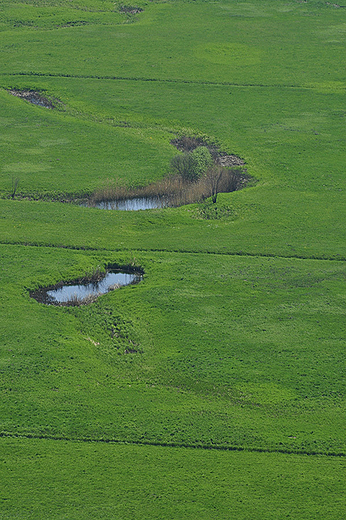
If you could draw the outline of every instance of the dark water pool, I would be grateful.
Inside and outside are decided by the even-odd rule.
[[[134,211],[151,209],[162,208],[166,206],[167,202],[164,198],[158,197],[138,197],[134,198],[114,201],[101,201],[93,206],[102,209],[111,210],[130,211]]]
[[[131,273],[118,271],[116,272],[108,272],[102,280],[98,282],[71,285],[73,284],[67,284],[56,287],[43,288],[37,291],[31,293],[31,296],[41,303],[52,305],[79,305],[93,302],[99,296],[122,286],[138,283],[142,278],[141,273]]]

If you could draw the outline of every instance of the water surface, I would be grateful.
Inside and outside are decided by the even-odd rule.
[[[93,206],[102,209],[111,210],[130,211],[134,211],[151,209],[162,208],[166,206],[167,202],[164,198],[160,197],[137,197],[135,198],[127,199],[111,201],[101,201]]]
[[[67,284],[54,288],[43,288],[38,291],[33,292],[31,296],[41,303],[53,305],[76,305],[77,300],[81,303],[86,299],[93,297],[97,297],[119,287],[137,283],[142,279],[142,275],[138,273],[118,272],[108,272],[102,280],[98,282],[71,285],[73,284]]]

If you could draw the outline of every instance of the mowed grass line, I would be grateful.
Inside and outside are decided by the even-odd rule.
[[[294,255],[284,256],[272,254],[253,254],[240,251],[241,252],[222,252],[190,250],[180,250],[156,249],[150,248],[152,249],[136,249],[137,252],[142,253],[172,253],[192,255],[198,255],[202,254],[233,257],[266,258],[288,259],[307,260],[311,261],[311,260],[331,262],[345,262],[346,258],[339,255],[335,257],[329,257],[323,256],[319,257],[315,255],[311,257],[307,256]],[[124,247],[120,249],[116,249],[76,246],[52,245],[14,241],[9,241],[7,242],[0,242],[1,245],[6,246],[19,246],[39,248],[52,248],[69,250],[74,251],[81,251],[110,252],[114,253],[125,252],[133,252],[133,248],[127,249],[129,248]]]
[[[210,451],[214,450],[224,452],[237,452],[260,453],[292,455],[302,455],[312,457],[327,457],[346,458],[346,453],[341,452],[337,453],[329,452],[313,452],[301,450],[279,449],[271,449],[251,447],[206,445],[198,444],[160,442],[150,441],[144,441],[105,439],[75,438],[70,438],[63,436],[37,435],[28,433],[26,434],[18,434],[1,431],[0,438],[9,439],[20,439],[52,441],[74,442],[117,445],[153,447],[189,449]]]
[[[28,77],[33,80],[40,78],[64,78],[92,80],[127,81],[170,83],[200,85],[205,85],[220,86],[266,88],[303,89],[320,91],[321,87],[318,85],[302,85],[278,83],[277,85],[273,84],[257,83],[222,82],[197,80],[189,80],[169,78],[139,77],[104,76],[100,75],[78,75],[59,73],[52,73],[48,72],[44,73],[32,71],[30,72],[20,72],[16,73],[6,72],[1,72],[0,76],[11,77]],[[341,91],[345,88],[341,85],[339,87],[335,86],[336,89]],[[333,90],[332,84],[329,89]],[[324,87],[328,90],[328,86]]]

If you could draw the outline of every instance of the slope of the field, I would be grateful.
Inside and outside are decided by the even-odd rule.
[[[0,146],[1,338],[0,351],[1,519],[168,519],[314,519],[341,519],[345,508],[345,298],[346,257],[345,216],[345,70],[346,9],[318,1],[202,1],[142,2],[125,7],[106,1],[7,1],[0,8]],[[95,189],[115,182],[139,186],[164,176],[176,151],[169,140],[184,133],[205,135],[219,143],[221,150],[241,156],[256,183],[240,192],[219,195],[217,204],[207,202],[180,208],[125,213],[87,208],[49,200],[90,194]],[[29,290],[76,278],[102,265],[141,265],[145,273],[142,283],[109,293],[90,306],[63,308],[42,305],[30,298]],[[52,111],[9,94],[8,89],[37,90],[58,104]],[[9,197],[15,183],[19,182],[13,200]]]

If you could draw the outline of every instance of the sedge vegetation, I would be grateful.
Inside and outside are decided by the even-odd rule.
[[[345,283],[346,279],[345,192],[345,8],[320,0],[158,1],[128,4],[91,0],[77,2],[5,0],[0,7],[0,152],[0,297],[1,309],[0,378],[0,441],[2,460],[0,471],[0,518],[5,520],[52,519],[216,519],[341,519],[345,509]],[[106,211],[69,202],[122,189],[127,193],[165,183],[178,152],[173,143],[182,138],[199,141],[198,164],[206,175],[213,147],[243,159],[247,174],[256,181],[240,190],[179,207],[134,212]],[[141,283],[115,289],[86,306],[46,306],[30,297],[31,291],[84,277],[112,266],[139,266],[144,274]],[[36,92],[34,99],[46,98],[53,107],[39,106],[10,92]]]

